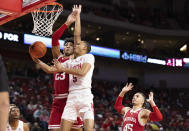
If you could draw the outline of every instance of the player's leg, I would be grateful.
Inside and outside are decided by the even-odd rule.
[[[60,128],[61,118],[64,108],[66,104],[66,99],[58,99],[54,98],[51,110],[50,117],[49,121],[48,128],[50,131],[60,131]]]
[[[51,129],[48,131],[60,131],[60,129]]]
[[[84,130],[89,131],[93,131],[94,127],[94,110],[92,102],[93,104],[92,100],[90,103],[83,107],[86,109],[86,110],[83,115],[84,123]]]
[[[62,115],[61,120],[61,131],[70,131],[75,120],[76,122],[77,118],[77,112],[74,101],[68,98],[67,102]]]
[[[0,92],[0,131],[5,131],[8,121],[9,109],[9,93],[7,92]]]
[[[60,131],[60,120],[58,118],[62,119],[61,118],[61,114],[57,112],[55,108],[52,108],[51,111],[50,117],[49,121],[48,128],[50,131]]]
[[[94,119],[85,119],[84,122],[84,130],[89,131],[93,131],[94,127]]]
[[[82,128],[76,129],[72,128],[71,131],[83,131]]]
[[[61,126],[60,130],[63,131],[71,131],[71,130],[73,123],[72,121],[67,121],[69,120],[62,119],[61,122]]]
[[[84,130],[87,131],[93,131],[94,129],[94,114],[93,99],[93,95],[91,94],[91,90],[90,92],[86,91],[85,95],[82,95],[82,99],[79,104],[80,108],[79,113],[82,118],[84,121]]]
[[[82,129],[83,125],[83,122],[81,118],[79,117],[77,117],[77,122],[76,120],[72,126],[72,130],[70,131],[83,131],[83,127]]]

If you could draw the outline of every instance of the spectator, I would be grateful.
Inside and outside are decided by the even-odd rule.
[[[41,108],[40,106],[37,106],[37,109],[34,111],[33,116],[35,120],[35,121],[39,121],[39,118],[42,113]]]
[[[31,131],[42,131],[42,130],[39,126],[37,122],[36,121],[31,129]]]
[[[42,125],[43,129],[47,130],[48,128],[48,121],[49,119],[48,112],[45,111],[44,110],[40,116],[40,120],[42,123]]]

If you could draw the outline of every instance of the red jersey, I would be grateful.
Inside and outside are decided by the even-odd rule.
[[[137,109],[139,110],[134,111],[131,109],[125,113],[123,120],[123,124],[122,131],[144,131],[144,125],[141,125],[139,121],[139,113],[140,113],[142,109]]]
[[[53,80],[54,94],[55,96],[59,96],[63,94],[68,94],[69,84],[69,74],[67,74],[64,72],[60,72],[56,73],[53,73]],[[69,60],[69,56],[68,58],[63,58],[65,57],[61,56],[58,58],[58,60],[60,63],[64,63],[65,61]]]

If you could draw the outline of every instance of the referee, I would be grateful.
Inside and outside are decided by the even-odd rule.
[[[8,79],[6,71],[1,55],[0,56],[0,131],[5,131],[8,121],[9,105],[9,92]]]

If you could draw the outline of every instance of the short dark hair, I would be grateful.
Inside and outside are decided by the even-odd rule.
[[[68,37],[70,38],[65,38],[65,42],[64,45],[69,42],[73,43],[74,46],[74,38],[72,37]]]
[[[86,44],[87,48],[87,52],[88,54],[91,50],[91,44],[89,42],[85,41],[82,41]]]

